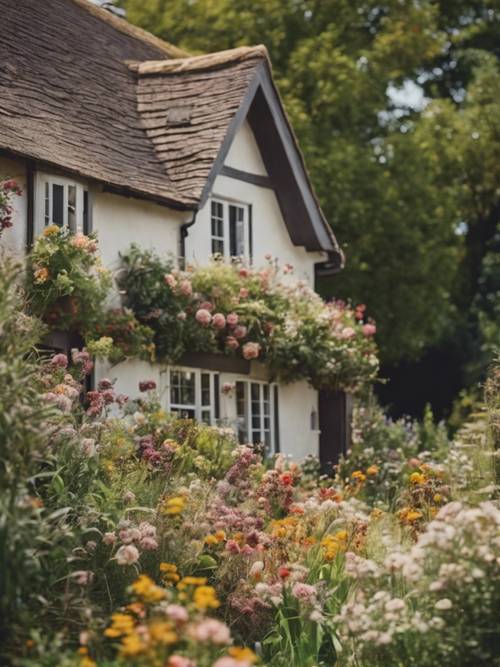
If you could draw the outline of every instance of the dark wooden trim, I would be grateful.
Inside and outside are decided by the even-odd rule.
[[[30,160],[27,164],[27,170],[26,174],[27,180],[26,190],[27,198],[27,215],[26,238],[26,247],[28,253],[31,249],[34,241],[34,227],[35,189],[34,183],[35,177],[35,166]]]
[[[342,391],[327,391],[321,390],[318,397],[319,426],[320,430],[319,447],[319,454],[322,473],[332,474],[332,466],[338,463],[341,455],[345,455],[351,443],[352,396]]]
[[[215,420],[220,420],[220,378],[219,374],[215,374],[214,377],[214,414]]]
[[[245,375],[250,375],[251,362],[240,358],[221,354],[198,352],[189,352],[182,356],[180,360],[174,365],[221,372],[227,372]]]
[[[279,411],[279,390],[278,385],[274,385],[274,430],[275,448],[275,452],[278,453],[280,452],[280,434]]]
[[[220,171],[220,175],[224,176],[262,187],[273,189],[273,185],[269,176],[255,174],[241,170],[225,165],[223,165]]]
[[[249,203],[248,208],[248,227],[249,249],[249,254],[250,264],[253,260],[253,205]]]

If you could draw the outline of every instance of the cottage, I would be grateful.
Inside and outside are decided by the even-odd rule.
[[[16,203],[15,224],[2,241],[13,251],[23,254],[47,225],[67,226],[73,231],[97,232],[104,264],[112,270],[119,269],[119,255],[133,243],[198,265],[208,263],[215,253],[225,258],[240,257],[258,267],[269,252],[282,264],[294,265],[294,277],[314,286],[318,275],[337,272],[343,264],[342,253],[316,199],[302,157],[273,80],[268,54],[263,46],[245,47],[194,57],[150,35],[87,0],[0,0],[3,33],[0,48],[0,175],[17,179],[24,193]],[[321,451],[322,459],[334,459],[347,440],[347,400],[343,394],[317,391],[304,380],[283,385],[269,377],[265,365],[219,355],[189,354],[176,366],[129,359],[115,366],[103,361],[96,364],[94,382],[103,377],[115,377],[119,391],[136,396],[139,379],[154,379],[166,409],[213,423],[239,423],[243,439],[265,443],[270,452],[282,451],[298,458]],[[220,388],[229,382],[236,390],[228,395]]]

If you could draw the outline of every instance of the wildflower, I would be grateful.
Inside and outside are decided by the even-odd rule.
[[[367,323],[369,324],[364,324],[362,328],[363,334],[365,337],[369,337],[374,335],[376,332],[376,326],[371,323]]]
[[[257,656],[252,650],[247,647],[231,647],[228,651],[229,655],[234,658],[239,662],[246,662],[252,664],[257,661]]]
[[[72,574],[77,584],[84,586],[89,585],[92,581],[94,577],[94,573],[90,571],[86,570],[79,570],[72,573]]]
[[[123,500],[123,502],[128,503],[134,502],[136,500],[136,496],[135,495],[132,491],[129,490],[124,493],[122,498]]]
[[[293,475],[289,472],[285,472],[280,475],[280,480],[284,486],[289,486],[293,485]]]
[[[412,522],[422,518],[422,513],[416,510],[411,510],[407,512],[406,516],[406,520],[410,522]]]
[[[202,621],[196,626],[194,627],[193,634],[195,639],[201,642],[209,642],[218,645],[222,645],[229,644],[231,640],[231,637],[229,629],[226,624],[214,619],[207,619]]]
[[[133,633],[122,638],[122,643],[120,649],[120,654],[124,657],[133,657],[142,653],[147,649],[147,645],[137,633]]]
[[[452,608],[453,604],[451,600],[447,598],[444,598],[437,601],[434,606],[440,611],[444,611],[449,610]]]
[[[111,626],[104,631],[104,636],[111,638],[117,638],[123,635],[129,634],[133,631],[135,624],[134,619],[130,615],[117,612],[111,615]]]
[[[293,585],[292,592],[293,596],[302,601],[309,604],[313,604],[316,602],[317,592],[316,588],[314,586],[300,582]]]
[[[219,607],[220,603],[217,598],[216,593],[214,588],[210,586],[201,585],[196,588],[193,595],[193,602],[197,609],[201,610],[205,610],[209,608],[215,609]]]
[[[341,338],[348,340],[354,337],[355,335],[355,330],[351,327],[345,327],[341,332]]]
[[[51,365],[56,367],[63,368],[67,368],[68,364],[68,358],[66,354],[60,353],[53,356],[50,361]]]
[[[361,483],[365,481],[366,480],[366,476],[363,472],[359,470],[355,470],[351,475],[351,478],[356,480],[360,482]]]
[[[278,574],[280,578],[285,579],[289,577],[291,573],[290,569],[285,566],[280,566],[278,569]]]
[[[158,602],[166,596],[166,591],[155,584],[153,580],[147,575],[142,574],[135,582],[132,583],[131,588],[135,595],[145,602],[151,603]]]
[[[256,578],[260,578],[262,571],[263,573],[264,567],[264,563],[261,561],[255,561],[252,565],[248,574],[252,577]]]
[[[410,474],[409,479],[410,482],[415,485],[419,485],[424,484],[426,480],[425,476],[421,473],[417,472],[414,472]]]
[[[204,308],[201,308],[196,312],[195,317],[196,321],[203,326],[208,326],[210,323],[212,319],[212,315],[211,314],[208,310]]]
[[[119,565],[131,565],[135,563],[139,560],[139,551],[135,546],[130,544],[131,545],[125,545],[120,547],[117,552],[115,558]]]
[[[150,636],[153,642],[165,645],[173,644],[179,639],[170,622],[157,620],[150,623],[148,628]]]
[[[165,514],[170,515],[176,515],[182,513],[185,507],[186,501],[183,496],[177,496],[164,500],[161,511]]]
[[[191,660],[185,657],[177,655],[171,655],[165,667],[196,667],[196,664]]]
[[[377,475],[379,471],[379,467],[376,465],[372,465],[367,468],[366,472],[368,476],[373,476]]]
[[[176,583],[180,580],[180,576],[178,573],[177,567],[175,564],[162,562],[159,569],[163,576],[164,581],[170,583]]]
[[[167,606],[166,611],[167,615],[176,623],[183,623],[187,622],[189,617],[187,610],[183,606],[175,604],[171,604]]]

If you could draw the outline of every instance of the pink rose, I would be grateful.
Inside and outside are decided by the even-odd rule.
[[[367,323],[369,324],[364,324],[362,328],[363,334],[367,337],[373,336],[376,332],[376,326],[371,323]]]
[[[61,353],[60,353],[51,358],[51,365],[62,368],[66,368],[68,364],[68,359],[66,355]]]
[[[238,339],[240,339],[244,338],[247,334],[247,329],[244,325],[239,325],[235,327],[233,332],[234,336]]]
[[[208,326],[210,323],[212,318],[211,314],[208,310],[204,308],[200,308],[196,313],[195,317],[197,322],[203,326]]]
[[[184,296],[191,296],[193,292],[192,286],[190,281],[188,280],[182,280],[179,285],[178,291]]]
[[[174,275],[170,274],[168,274],[164,276],[164,280],[167,285],[171,288],[173,289],[177,284],[177,280]]]
[[[214,308],[214,304],[208,301],[205,301],[200,304],[200,308],[203,309],[207,310],[211,313]]]
[[[117,538],[114,532],[106,532],[103,536],[102,540],[104,544],[109,545],[111,545],[115,543]]]
[[[244,278],[248,277],[249,273],[249,271],[247,268],[243,267],[239,269],[239,276]]]
[[[239,318],[237,314],[233,312],[227,315],[227,324],[231,327],[237,326]]]
[[[212,324],[214,328],[218,329],[222,329],[224,328],[226,324],[226,320],[225,316],[221,313],[215,313],[213,316],[212,320]]]
[[[252,342],[248,342],[243,346],[242,351],[243,357],[247,360],[255,359],[259,357],[259,352],[260,354],[261,347],[259,343]]]
[[[225,341],[225,345],[230,349],[236,350],[239,346],[239,342],[236,338],[232,336],[228,336]]]
[[[355,336],[355,330],[351,327],[345,327],[342,331],[340,336],[344,339],[348,340]]]

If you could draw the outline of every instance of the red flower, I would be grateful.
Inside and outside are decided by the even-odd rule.
[[[280,566],[278,569],[278,574],[280,578],[285,579],[289,577],[291,573],[291,571],[285,566]]]

